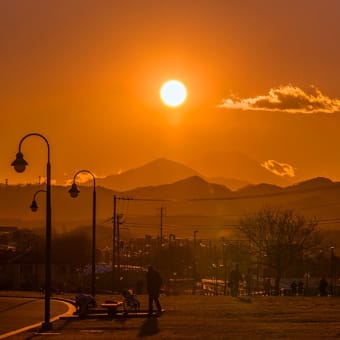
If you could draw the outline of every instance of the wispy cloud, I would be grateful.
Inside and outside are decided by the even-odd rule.
[[[47,180],[47,178],[43,176],[40,176],[39,179],[39,184],[45,184]],[[57,183],[58,182],[54,179],[51,179],[51,185],[56,185]]]
[[[78,174],[76,178],[76,182],[79,184],[83,184],[90,180],[92,180],[92,176],[89,174],[84,172],[83,174],[82,172]],[[73,177],[72,179],[68,179],[65,181],[65,185],[67,186],[72,185],[73,181]],[[97,178],[96,174],[95,176],[94,174],[95,178]]]
[[[229,98],[224,99],[220,107],[231,109],[254,110],[277,111],[291,113],[311,114],[316,113],[331,113],[340,112],[340,99],[333,99],[323,94],[320,90],[313,86],[311,88],[313,93],[308,93],[296,86],[286,85],[270,89],[268,94],[251,98],[246,98],[242,99],[233,96]]]
[[[281,163],[277,161],[273,160],[267,160],[262,163],[261,166],[273,173],[279,176],[283,177],[287,177],[291,178],[295,176],[295,171],[293,167],[289,164],[285,163]]]

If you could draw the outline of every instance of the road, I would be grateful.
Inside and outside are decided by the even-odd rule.
[[[15,297],[0,297],[0,340],[4,334],[39,323],[42,323],[44,319],[44,299]],[[64,302],[51,299],[51,320],[55,317],[65,313],[69,310],[69,306]]]

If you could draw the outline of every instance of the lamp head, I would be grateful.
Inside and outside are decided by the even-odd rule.
[[[36,212],[38,210],[38,206],[36,200],[33,200],[30,206],[30,208],[32,212]]]
[[[78,195],[80,191],[79,191],[77,186],[75,182],[73,182],[70,190],[68,191],[70,195],[72,198],[76,198]]]
[[[23,172],[28,164],[23,157],[23,154],[20,152],[19,151],[16,155],[16,159],[11,163],[11,167],[12,165],[16,171],[20,173]]]

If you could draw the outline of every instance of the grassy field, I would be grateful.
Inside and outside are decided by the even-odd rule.
[[[72,320],[59,320],[54,323],[53,335],[37,335],[33,330],[16,336],[17,339],[30,339],[36,337],[54,339],[76,339],[80,336],[84,339],[132,339],[141,338],[164,339],[300,339],[325,339],[340,338],[340,297],[287,297],[265,296],[234,298],[227,296],[200,296],[181,295],[177,296],[161,296],[162,307],[167,311],[158,318],[129,318],[108,320],[98,319]],[[97,301],[101,303],[108,299],[114,299],[114,297],[97,295]],[[139,296],[141,307],[145,309],[147,305],[146,296]]]

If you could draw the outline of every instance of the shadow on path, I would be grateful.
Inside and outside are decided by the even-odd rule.
[[[152,318],[147,318],[142,325],[140,330],[139,335],[140,337],[152,335],[159,333],[158,319],[156,318],[150,317]]]

